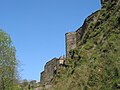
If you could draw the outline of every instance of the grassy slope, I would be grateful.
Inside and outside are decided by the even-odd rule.
[[[104,8],[103,8],[99,11],[97,20],[91,23],[88,27],[81,41],[79,41],[80,43],[77,48],[73,50],[75,52],[74,57],[68,60],[67,58],[67,63],[69,66],[69,67],[65,69],[63,68],[60,69],[60,73],[55,79],[54,84],[55,82],[54,89],[52,90],[116,90],[120,83],[120,3],[118,3],[118,2],[114,0],[108,4],[104,5]]]

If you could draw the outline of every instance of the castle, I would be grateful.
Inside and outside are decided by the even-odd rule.
[[[44,67],[44,70],[41,74],[40,80],[41,84],[46,85],[50,85],[52,82],[53,77],[57,74],[56,73],[57,69],[61,66],[59,65],[64,65],[65,61],[65,58],[70,58],[70,53],[69,55],[70,50],[74,49],[78,46],[77,45],[82,38],[86,29],[87,29],[91,21],[95,21],[96,20],[96,16],[99,14],[96,12],[94,13],[87,18],[84,23],[83,26],[78,29],[74,32],[69,32],[65,34],[66,46],[66,57],[58,58],[53,58],[52,60],[48,61]]]
[[[57,70],[59,66],[64,64],[64,57],[59,57],[61,58],[54,58],[48,62],[46,64],[44,68],[44,70],[41,74],[40,82],[45,85],[47,85],[51,84],[51,81],[56,74]]]
[[[45,85],[49,85],[52,84],[52,80],[53,78],[56,74],[57,69],[62,65],[64,66],[65,62],[65,60],[66,58],[70,58],[70,53],[69,55],[70,50],[75,49],[84,36],[85,35],[85,31],[90,27],[90,23],[92,22],[96,22],[97,19],[99,15],[99,13],[97,10],[94,14],[93,12],[92,15],[88,16],[85,20],[82,26],[79,28],[74,32],[69,32],[65,34],[66,46],[66,57],[58,58],[54,58],[48,62],[46,64],[44,68],[44,70],[41,74],[40,80],[41,84]],[[102,6],[109,1],[111,0],[101,0],[101,2]],[[98,23],[99,21],[98,25],[101,21],[99,20]]]

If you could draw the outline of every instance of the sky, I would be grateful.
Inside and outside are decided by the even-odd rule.
[[[11,37],[13,44],[16,48],[16,56],[20,63],[19,64],[19,72],[21,79],[34,80],[40,81],[40,74],[44,69],[44,67],[45,63],[55,57],[59,57],[65,55],[65,33],[67,32],[76,31],[83,23],[86,17],[93,13],[101,8],[100,0],[0,0],[0,29],[2,29],[8,33]]]

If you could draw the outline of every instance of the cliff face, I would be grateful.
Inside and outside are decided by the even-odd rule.
[[[72,42],[76,41],[75,45],[73,42],[74,48],[73,46],[72,48],[72,43],[68,42],[67,43],[71,45],[71,46],[66,46],[67,50],[67,55],[70,57],[67,57],[66,62],[67,66],[64,70],[62,69],[60,74],[55,77],[55,81],[53,86],[53,90],[119,90],[120,88],[120,1],[118,0],[101,0],[102,8],[98,11],[89,16],[85,20],[85,21],[82,26],[76,32],[75,30],[76,36],[75,38],[73,34],[69,34],[74,38]]]

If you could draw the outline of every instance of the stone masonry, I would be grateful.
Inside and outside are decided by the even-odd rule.
[[[71,56],[69,54],[70,50],[76,48],[76,32],[70,32],[66,33],[65,37],[66,35],[66,58],[69,58]]]
[[[70,52],[69,54],[70,50],[71,50],[76,48],[78,44],[82,39],[85,33],[85,32],[90,25],[91,22],[96,22],[97,18],[99,14],[97,10],[96,12],[86,18],[82,26],[83,27],[81,27],[74,32],[69,32],[65,34],[66,46],[66,58],[70,58]],[[62,65],[60,64],[65,64],[65,58],[53,58],[53,59],[46,63],[45,68],[44,66],[44,70],[41,74],[40,81],[41,84],[46,85],[52,85],[52,83],[53,79],[57,72],[57,69]]]
[[[53,78],[56,74],[57,73],[57,69],[60,68],[58,67],[62,65],[60,64],[64,64],[64,57],[59,57],[61,58],[54,58],[46,63],[45,68],[44,66],[44,70],[41,74],[40,83],[44,85],[51,85],[52,83]]]
[[[70,50],[75,49],[76,48],[78,44],[81,40],[85,32],[89,26],[92,21],[96,21],[97,15],[98,15],[98,11],[94,13],[86,18],[82,26],[83,27],[81,27],[74,32],[69,32],[65,34],[66,40],[66,58],[70,58],[70,53],[69,55]]]
[[[57,58],[53,58],[53,59],[46,63],[45,68],[44,66],[44,70],[41,74],[41,83],[44,84],[50,84],[50,82],[54,76],[55,74],[55,72],[58,66],[58,62],[59,63]]]

